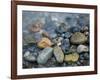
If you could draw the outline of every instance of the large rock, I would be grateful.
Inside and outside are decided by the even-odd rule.
[[[42,50],[44,51],[41,51],[41,52],[37,58],[38,65],[39,64],[45,64],[48,60],[49,59],[51,58],[52,54],[53,48],[49,47],[46,48]]]
[[[57,62],[62,63],[64,59],[64,54],[62,50],[59,46],[55,46],[57,47],[54,47],[54,55],[56,58]]]
[[[80,45],[77,47],[77,51],[78,53],[87,52],[89,51],[88,47],[84,45]]]
[[[73,34],[71,38],[71,43],[76,44],[81,44],[86,42],[87,40],[87,38],[83,33],[77,32]]]
[[[65,55],[65,57],[64,61],[69,62],[70,61],[74,62],[78,61],[79,57],[79,54],[77,53],[73,53],[71,54]]]
[[[38,41],[38,46],[39,48],[43,48],[50,47],[52,45],[51,41],[47,38],[43,37],[45,38],[41,38],[43,39],[39,42]]]

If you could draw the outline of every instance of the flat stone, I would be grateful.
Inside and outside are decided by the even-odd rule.
[[[62,63],[64,59],[64,54],[62,50],[59,46],[55,46],[57,47],[54,47],[54,55],[58,63]]]
[[[81,44],[86,42],[87,41],[87,37],[82,33],[81,32],[77,32],[73,34],[70,40],[72,42],[70,43],[77,44]]]
[[[49,47],[45,48],[41,51],[41,54],[40,52],[37,58],[38,65],[39,64],[43,64],[47,63],[48,59],[50,59],[52,55],[53,48]]]
[[[88,47],[84,45],[80,45],[77,47],[77,51],[78,53],[87,52],[89,51]]]
[[[41,38],[43,39],[39,42],[37,43],[39,44],[37,44],[39,48],[43,48],[50,47],[52,45],[51,41],[47,38],[43,37],[45,38]]]

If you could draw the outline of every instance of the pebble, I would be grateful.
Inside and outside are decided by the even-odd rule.
[[[25,52],[24,56],[25,60],[33,62],[36,61],[36,57],[33,55],[28,51],[26,52]]]
[[[49,47],[44,48],[41,52],[41,54],[40,52],[37,58],[38,65],[39,64],[43,64],[47,63],[48,59],[50,59],[52,55],[53,48]]]
[[[76,32],[80,32],[81,30],[82,29],[78,26],[74,26],[70,28],[70,32],[75,33]]]
[[[64,53],[68,51],[70,47],[70,44],[69,39],[64,39],[63,41],[62,39],[61,47],[64,52]]]
[[[70,38],[72,35],[72,33],[70,32],[66,32],[64,35],[65,38]]]
[[[47,38],[43,37],[45,38],[41,38],[43,39],[39,42],[37,43],[39,44],[37,44],[39,48],[43,48],[50,47],[52,45],[51,41]]]
[[[87,37],[82,33],[81,32],[78,32],[74,33],[71,37],[70,41],[72,42],[70,43],[77,44],[81,44],[86,42],[87,41]]]
[[[69,61],[75,62],[78,61],[79,57],[79,54],[77,53],[73,53],[71,54],[65,55],[65,57],[64,61],[68,62]]]
[[[87,52],[89,51],[88,47],[84,45],[80,45],[77,47],[77,51],[78,53]]]
[[[59,46],[55,46],[54,48],[54,52],[53,52],[56,59],[58,63],[62,63],[64,59],[64,54],[62,50]]]

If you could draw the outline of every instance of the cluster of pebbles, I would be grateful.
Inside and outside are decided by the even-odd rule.
[[[54,67],[60,67],[77,66],[88,66],[89,64],[89,55],[90,57],[89,50],[89,24],[86,16],[78,16],[77,19],[75,19],[72,17],[66,17],[65,20],[67,22],[63,22],[59,23],[59,26],[57,23],[57,26],[52,25],[48,27],[48,23],[43,23],[43,21],[39,20],[35,21],[28,29],[31,34],[29,35],[27,35],[23,34],[23,68],[37,68]],[[50,23],[54,22],[52,21],[53,22],[48,22]],[[71,25],[74,24],[76,25]],[[44,27],[45,26],[47,27]]]

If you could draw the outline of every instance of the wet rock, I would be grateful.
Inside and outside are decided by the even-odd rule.
[[[43,64],[47,63],[48,59],[50,59],[52,55],[53,48],[49,47],[47,47],[41,51],[41,54],[40,52],[37,58],[38,65],[39,64]]]
[[[58,63],[62,63],[64,59],[64,53],[63,53],[61,48],[59,46],[55,46],[57,47],[54,47],[54,55]]]
[[[70,32],[66,32],[64,35],[65,38],[70,38],[72,35],[72,33]]]
[[[39,48],[43,48],[50,47],[52,45],[51,41],[47,38],[43,37],[45,38],[41,38],[43,39],[39,42],[37,43],[39,44],[37,44]]]
[[[77,53],[73,53],[71,54],[65,55],[65,57],[64,61],[68,62],[69,61],[75,62],[78,61],[79,57],[79,54]]]
[[[81,44],[86,42],[87,40],[87,38],[83,33],[78,32],[74,33],[71,37],[71,41],[70,39],[71,43],[76,44]]]
[[[25,60],[33,62],[36,61],[36,57],[33,55],[28,51],[26,53],[25,51],[24,58]]]
[[[68,51],[70,47],[70,44],[69,39],[64,39],[63,41],[62,39],[61,47],[64,52],[64,53]]]
[[[88,47],[84,45],[80,45],[77,47],[77,51],[78,53],[87,52],[89,51]]]

